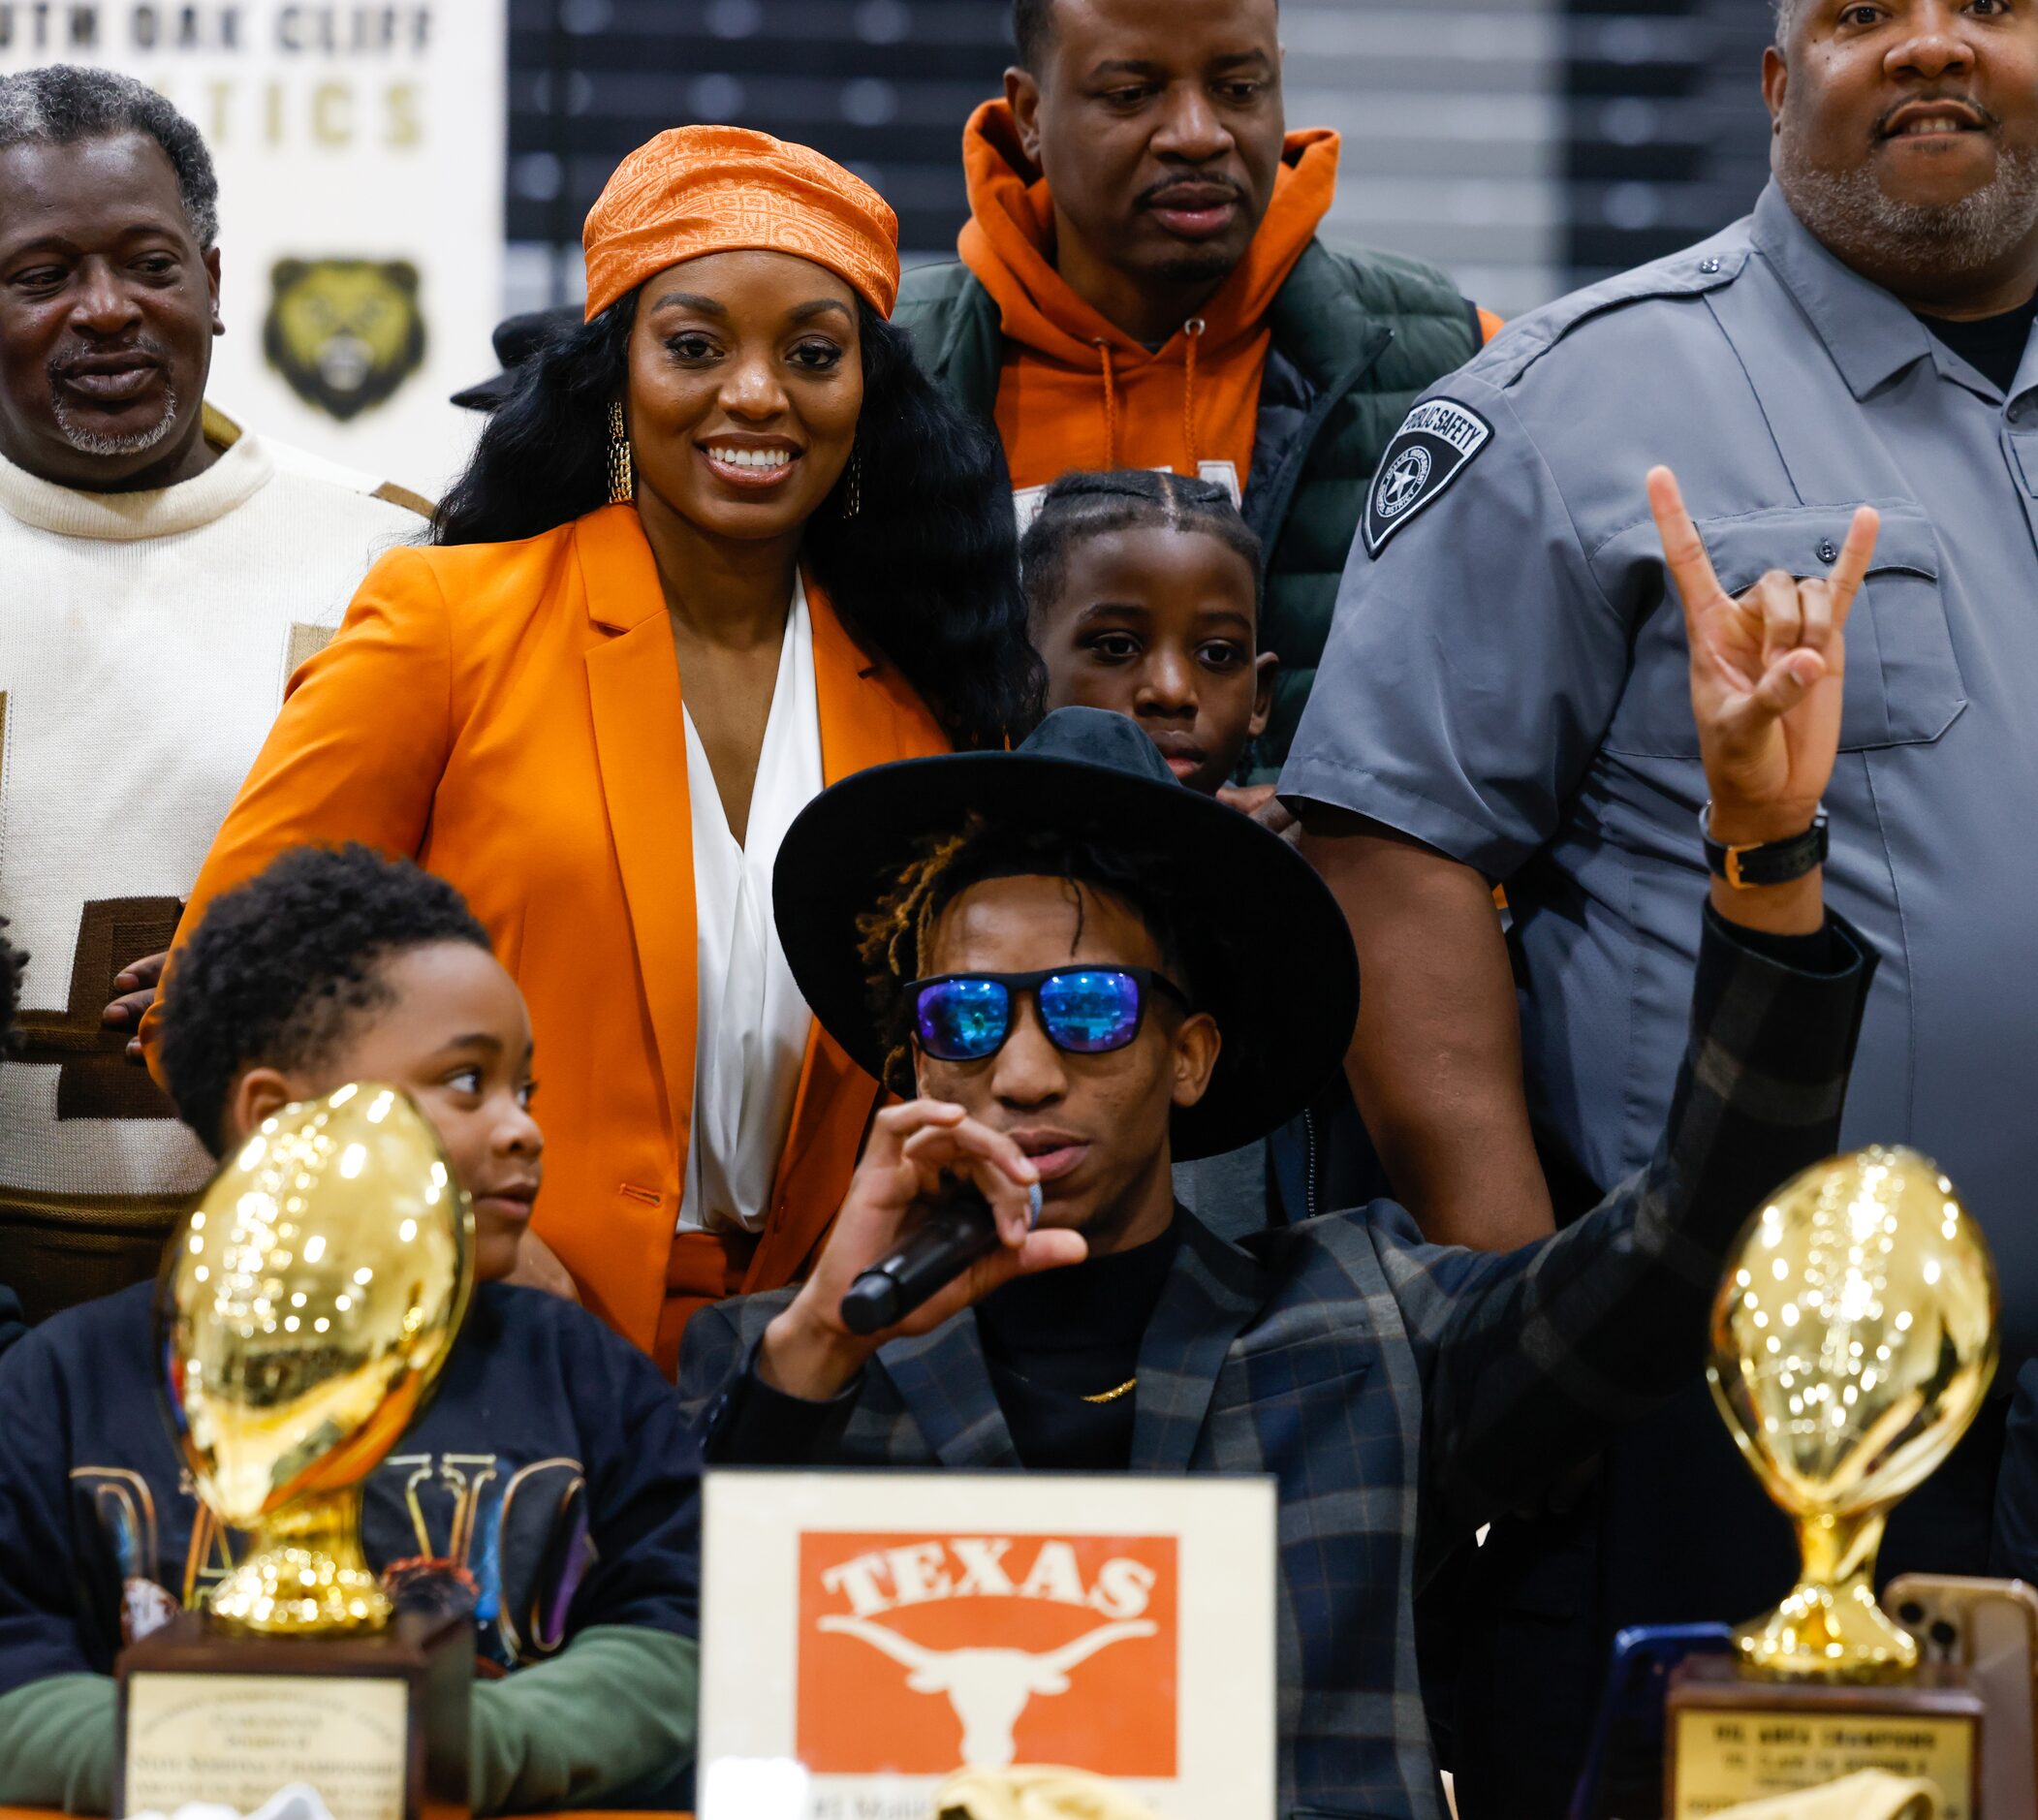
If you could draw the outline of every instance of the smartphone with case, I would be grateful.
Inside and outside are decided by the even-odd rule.
[[[2034,1722],[2034,1669],[2038,1669],[2038,1590],[2020,1581],[1904,1574],[1892,1581],[1883,1595],[1883,1607],[1917,1640],[1922,1660],[1945,1662],[1966,1669],[1983,1697],[1981,1785],[1983,1817],[2038,1815],[2038,1722]]]
[[[1569,1808],[1567,1820],[1661,1820],[1664,1801],[1665,1699],[1671,1672],[1693,1656],[1725,1653],[1732,1648],[1732,1633],[1724,1623],[1635,1626],[1619,1632],[1614,1641],[1608,1674],[1588,1753]]]

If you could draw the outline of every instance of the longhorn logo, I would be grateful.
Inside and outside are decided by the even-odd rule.
[[[795,1734],[800,1760],[816,1775],[940,1777],[962,1764],[1006,1768],[1018,1761],[1062,1764],[1105,1775],[1166,1781],[1178,1773],[1178,1540],[1172,1535],[807,1530],[800,1537]],[[1055,1699],[1080,1673],[1077,1699]]]
[[[854,1616],[827,1616],[817,1618],[817,1628],[857,1638],[908,1670],[907,1687],[920,1694],[946,1694],[962,1728],[961,1761],[968,1766],[1000,1769],[1011,1766],[1016,1753],[1015,1728],[1031,1698],[1067,1692],[1070,1671],[1118,1641],[1154,1636],[1158,1625],[1145,1619],[1108,1622],[1055,1650],[1034,1653],[1012,1647],[974,1647],[936,1650],[915,1643],[885,1626]]]

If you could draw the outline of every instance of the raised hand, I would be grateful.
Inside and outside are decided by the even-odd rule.
[[[1841,716],[1847,618],[1872,558],[1880,519],[1872,508],[1860,507],[1828,578],[1800,581],[1784,571],[1771,571],[1737,600],[1722,589],[1671,470],[1658,466],[1647,475],[1647,491],[1669,571],[1682,604],[1689,647],[1692,703],[1712,807],[1711,837],[1731,846],[1789,839],[1809,828],[1835,763]]]

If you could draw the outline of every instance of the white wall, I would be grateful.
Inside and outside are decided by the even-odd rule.
[[[1327,229],[1329,235],[1403,251],[1445,267],[1476,301],[1504,315],[1518,314],[1565,290],[1562,268],[1562,11],[1552,0],[1283,0],[1282,18],[1288,119],[1292,127],[1333,126],[1344,140],[1338,197]]]

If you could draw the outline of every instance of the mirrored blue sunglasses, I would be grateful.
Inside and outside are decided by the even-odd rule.
[[[1010,1037],[1017,1001],[1031,993],[1050,1043],[1066,1053],[1105,1053],[1126,1047],[1137,1037],[1149,994],[1157,988],[1190,1009],[1188,994],[1163,975],[1144,967],[1069,967],[1023,973],[956,973],[911,982],[907,988],[915,1008],[915,1031],[925,1053],[942,1061],[978,1061],[996,1053]]]

